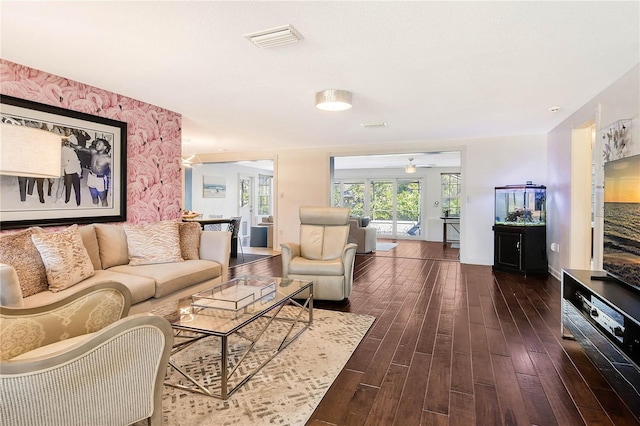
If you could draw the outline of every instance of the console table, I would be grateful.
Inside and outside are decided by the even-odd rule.
[[[446,217],[441,217],[439,218],[443,220],[443,245],[446,245],[448,241],[447,234],[447,227],[450,226],[459,234],[460,233],[459,229],[460,219],[459,217],[454,217],[444,216]]]

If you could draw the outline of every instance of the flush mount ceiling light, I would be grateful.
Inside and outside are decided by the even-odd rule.
[[[413,158],[409,158],[409,164],[405,166],[405,172],[411,174],[416,172],[416,165],[412,164]]]
[[[303,39],[299,32],[291,25],[283,26],[244,35],[245,39],[246,38],[259,48],[267,48],[285,44],[293,43]]]
[[[326,111],[343,111],[351,108],[352,94],[344,90],[328,89],[317,93],[316,92],[315,101],[316,108]]]

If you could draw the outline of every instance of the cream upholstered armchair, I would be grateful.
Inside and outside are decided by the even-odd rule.
[[[0,423],[9,425],[128,425],[146,418],[150,424],[162,424],[162,392],[164,378],[173,340],[171,325],[163,318],[143,313],[126,318],[132,300],[129,290],[120,283],[108,282],[89,287],[53,304],[32,308],[9,308],[0,306],[0,417]]]
[[[300,243],[281,243],[282,253],[283,277],[294,279],[304,279],[314,281],[313,292],[314,299],[327,300],[343,300],[349,297],[352,289],[353,275],[353,270],[357,245],[348,243],[349,226],[348,222],[349,214],[349,208],[325,207],[304,207],[300,208]]]

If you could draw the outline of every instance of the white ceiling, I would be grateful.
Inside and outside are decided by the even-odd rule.
[[[363,1],[275,2],[170,1],[22,2],[1,0],[1,58],[157,105],[183,114],[183,136],[198,152],[276,150],[298,147],[337,146],[546,133],[640,61],[640,1],[434,2]],[[259,50],[242,35],[288,24],[293,25],[305,38],[298,43]],[[344,89],[353,92],[353,109],[336,113],[318,111],[313,104],[315,92],[328,88]],[[389,125],[381,128],[363,128],[360,124],[383,120]],[[560,112],[550,113],[549,107],[561,106]]]

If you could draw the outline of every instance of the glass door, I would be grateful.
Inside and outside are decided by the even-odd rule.
[[[396,236],[409,238],[412,237],[419,237],[422,235],[421,228],[421,207],[422,179],[398,179],[395,193],[396,199]]]
[[[371,180],[369,184],[370,200],[370,221],[369,226],[377,227],[377,233],[379,237],[390,238],[395,234],[395,217],[394,192],[394,180]]]

